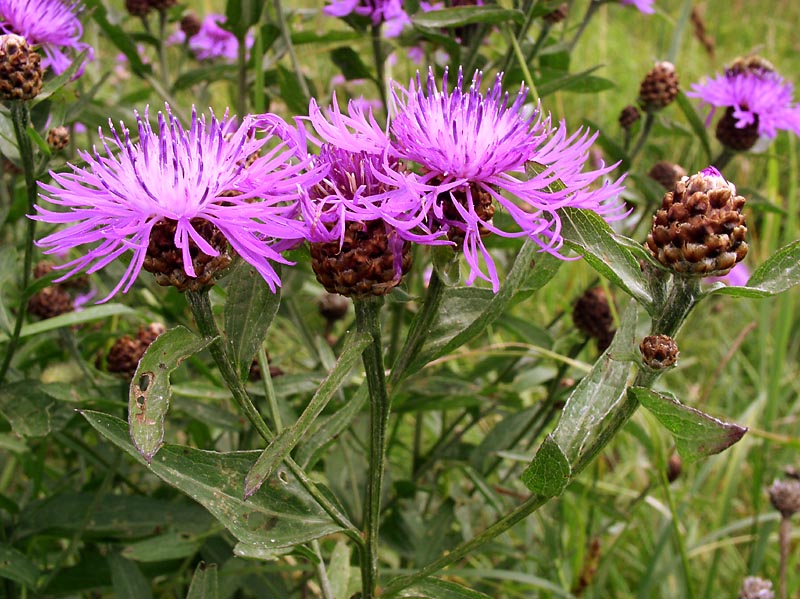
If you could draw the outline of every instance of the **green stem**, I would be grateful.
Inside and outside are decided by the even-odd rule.
[[[512,511],[476,536],[456,547],[412,575],[395,580],[386,587],[381,599],[387,599],[394,596],[409,586],[452,564],[473,552],[483,545],[509,529],[545,504],[551,498],[534,494]],[[699,292],[699,281],[694,278],[677,276],[673,277],[671,290],[662,305],[661,313],[653,320],[652,333],[674,336],[698,300]],[[619,405],[598,427],[594,434],[592,443],[584,448],[571,467],[571,478],[578,476],[608,444],[628,421],[638,407],[638,401],[625,393]],[[647,369],[641,369],[634,380],[634,386],[651,386],[661,373]]]
[[[568,49],[569,53],[571,54],[578,41],[582,36],[592,18],[604,0],[590,0],[590,3],[575,35],[569,44]]]
[[[721,152],[712,160],[711,164],[721,171],[724,169],[735,156],[736,152],[726,146],[724,146]]]
[[[283,430],[283,425],[271,376],[268,358],[263,344],[259,347],[258,356],[258,363],[260,368],[261,376],[270,415],[276,431],[279,433]]]
[[[373,53],[376,70],[376,82],[380,96],[384,111],[388,111],[387,93],[386,89],[385,72],[385,57],[383,54],[381,30],[381,24],[371,26],[371,37]]]
[[[629,156],[629,158],[632,163],[634,159],[643,148],[645,143],[651,132],[655,119],[655,112],[651,109],[647,109],[645,118],[642,129],[636,144]]]
[[[158,50],[161,81],[164,89],[169,90],[171,87],[169,72],[169,67],[166,52],[166,41],[165,37],[167,21],[167,11],[163,10],[159,10],[159,31]]]
[[[315,539],[316,540],[311,541],[311,546],[317,558],[316,571],[320,586],[320,590],[322,594],[322,599],[335,599],[329,578],[326,569],[324,560],[320,546],[319,541]]]
[[[209,349],[236,403],[263,439],[268,442],[273,439],[274,435],[255,407],[248,393],[238,375],[215,321],[207,289],[199,291],[187,290],[185,294],[201,334],[207,338],[212,339]],[[335,522],[344,529],[347,534],[360,545],[363,544],[358,530],[316,486],[308,477],[304,470],[290,457],[285,457],[284,462],[301,484]]]
[[[30,117],[30,112],[27,103],[14,101],[10,103],[10,110],[16,139],[19,151],[26,184],[27,200],[27,214],[33,214],[37,195],[37,184],[35,178],[35,167],[32,142],[27,133]],[[4,380],[19,342],[20,335],[27,311],[27,302],[26,291],[30,282],[32,267],[36,221],[29,218],[27,220],[22,278],[20,290],[20,300],[17,312],[15,325],[6,350],[0,372],[0,385]]]
[[[382,488],[386,447],[386,434],[389,421],[390,403],[386,385],[382,351],[380,320],[380,312],[383,301],[383,297],[372,297],[354,300],[357,330],[372,336],[372,341],[365,349],[362,355],[370,398],[370,454],[368,471],[364,525],[364,534],[366,549],[361,565],[362,581],[362,599],[371,599],[375,597],[379,574],[378,563],[378,554]]]
[[[533,14],[535,9],[538,4],[538,0],[528,3],[530,5],[524,10],[526,11],[525,20],[522,26],[515,37],[518,44],[522,42],[529,30],[534,18]],[[508,48],[501,72],[507,72],[511,64],[512,58],[512,54],[513,48]]]
[[[273,4],[275,9],[275,14],[285,46],[287,50],[301,90],[307,103],[310,100],[311,94],[304,76],[302,72],[301,64],[298,58],[293,45],[290,32],[288,28],[287,21],[284,17],[280,0],[273,0]],[[259,66],[256,70],[260,70]]]
[[[529,89],[532,97],[538,97],[533,77],[529,70],[524,56],[516,38],[510,30],[506,29],[507,35],[515,56],[522,71],[525,82]]]
[[[237,59],[238,72],[237,81],[238,92],[237,105],[237,110],[240,120],[247,114],[248,102],[247,71],[247,48],[244,37],[238,40]]]

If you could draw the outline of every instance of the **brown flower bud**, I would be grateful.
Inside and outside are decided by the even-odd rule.
[[[142,17],[146,15],[153,9],[149,0],[125,0],[125,7],[128,13],[133,16]]]
[[[672,103],[677,96],[679,89],[679,82],[674,65],[669,62],[663,61],[657,63],[648,73],[640,84],[639,103],[644,110],[659,110]]]
[[[759,139],[759,117],[755,113],[753,122],[741,128],[736,126],[738,120],[734,115],[734,107],[728,107],[723,115],[717,123],[715,134],[718,140],[725,146],[735,151],[746,151],[752,148]]]
[[[649,177],[657,182],[668,191],[673,190],[675,186],[682,178],[687,176],[686,172],[680,165],[666,161],[658,161],[651,169],[648,174]]]
[[[0,99],[7,100],[30,100],[38,95],[42,87],[43,70],[40,64],[41,58],[29,45],[23,36],[12,34],[0,35]]]
[[[619,116],[619,122],[621,127],[626,130],[630,129],[633,125],[633,124],[641,119],[641,112],[636,106],[628,105],[623,108]]]
[[[202,23],[194,13],[190,13],[181,18],[180,25],[180,29],[185,35],[187,40],[196,35],[201,29]]]
[[[679,354],[678,346],[672,338],[666,335],[659,334],[645,337],[640,344],[640,351],[643,358],[644,364],[654,370],[659,370],[667,368],[674,365],[677,361]]]
[[[784,518],[789,518],[794,514],[800,511],[800,481],[792,479],[787,481],[776,480],[769,489],[769,495],[772,506],[781,513]]]
[[[68,128],[64,126],[59,126],[53,128],[48,131],[47,140],[48,147],[53,151],[56,152],[66,148],[70,140],[70,133]]]
[[[319,312],[327,321],[334,322],[343,319],[347,313],[348,309],[350,303],[348,299],[338,294],[324,293],[318,300],[318,306]]]
[[[695,175],[681,179],[676,185],[674,190],[666,193],[663,199],[662,206],[655,214],[652,227],[647,239],[647,246],[658,261],[675,272],[688,276],[721,276],[726,274],[747,255],[748,248],[745,237],[747,230],[742,210],[745,203],[744,197],[737,195],[735,186],[724,179],[716,169],[710,167]]]
[[[572,314],[573,322],[576,328],[588,336],[600,340],[606,339],[613,335],[613,320],[609,302],[602,287],[595,287],[586,290],[574,303]]]

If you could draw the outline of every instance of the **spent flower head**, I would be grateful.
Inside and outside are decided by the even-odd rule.
[[[44,55],[42,62],[42,68],[51,67],[56,74],[64,72],[70,65],[74,56],[88,49],[87,59],[92,59],[93,53],[91,46],[79,41],[84,31],[78,16],[84,6],[76,0],[0,0],[0,30],[5,33],[14,33],[22,36],[32,45],[40,46]],[[82,74],[82,65],[76,75]]]
[[[558,208],[571,207],[591,209],[609,220],[620,218],[627,212],[618,196],[622,189],[622,177],[614,182],[600,180],[617,165],[584,172],[594,135],[583,129],[569,135],[563,122],[554,127],[539,105],[530,109],[525,106],[527,91],[523,86],[512,102],[502,89],[500,74],[486,92],[480,92],[481,72],[476,72],[469,84],[465,84],[460,69],[455,87],[449,90],[446,71],[440,89],[431,69],[425,83],[418,73],[407,89],[394,83],[392,94],[395,116],[390,126],[393,136],[392,151],[399,159],[419,164],[421,182],[426,185],[424,204],[430,207],[431,226],[446,230],[450,238],[461,246],[471,270],[467,283],[479,278],[489,281],[495,291],[499,289],[499,277],[492,257],[482,238],[491,233],[507,237],[529,237],[541,246],[542,250],[557,255],[563,244]],[[520,230],[506,231],[492,223],[495,202],[510,213]]]
[[[727,111],[720,121],[717,132],[727,118],[730,122],[730,127],[741,130],[750,129],[756,136],[774,138],[779,130],[789,130],[800,136],[800,107],[793,102],[793,86],[776,73],[770,64],[764,60],[737,61],[723,73],[699,83],[693,84],[687,96],[699,99],[703,105],[712,107],[708,115],[707,124],[713,118],[716,108],[723,108]],[[749,149],[741,146],[733,149]],[[750,148],[755,142],[754,138],[750,144]]]
[[[298,187],[316,184],[320,174],[308,167],[308,161],[295,161],[295,152],[281,142],[254,160],[266,142],[275,136],[278,116],[245,117],[239,126],[225,114],[220,120],[212,114],[210,120],[193,112],[190,128],[184,128],[168,107],[157,115],[157,129],[150,125],[148,110],[141,116],[137,113],[138,140],[134,141],[124,123],[120,134],[110,122],[111,137],[100,134],[104,152],[79,152],[85,166],[71,165],[71,173],[51,172],[55,185],[41,183],[41,199],[60,208],[54,211],[37,204],[34,219],[68,226],[37,241],[47,254],[81,248],[83,255],[59,267],[69,270],[60,281],[82,270],[92,274],[129,252],[133,255],[121,279],[103,302],[119,291],[128,292],[143,266],[172,257],[174,271],[162,273],[169,278],[178,276],[190,279],[201,276],[194,265],[197,258],[200,266],[225,252],[228,244],[245,260],[255,267],[273,290],[281,283],[270,261],[288,263],[279,253],[304,238],[301,223],[296,222]],[[265,129],[266,137],[258,140],[253,134],[256,129]]]

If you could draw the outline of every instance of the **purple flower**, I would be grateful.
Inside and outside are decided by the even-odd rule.
[[[741,129],[751,126],[756,127],[759,137],[775,138],[779,129],[789,130],[800,136],[800,109],[793,102],[793,86],[772,70],[764,68],[732,68],[727,71],[703,82],[693,84],[687,96],[697,98],[705,105],[711,106],[708,121],[712,120],[716,107],[730,109],[736,128]]]
[[[41,184],[41,199],[62,208],[54,211],[37,204],[34,219],[68,226],[36,242],[48,255],[84,246],[84,255],[58,267],[69,270],[60,281],[82,270],[93,274],[129,251],[133,256],[122,278],[103,302],[119,291],[128,292],[142,268],[149,249],[153,227],[172,222],[174,234],[170,244],[181,252],[184,275],[195,278],[191,247],[210,257],[220,254],[198,230],[217,229],[238,254],[257,269],[273,290],[281,283],[270,261],[288,263],[279,252],[303,239],[302,224],[296,220],[298,187],[312,185],[320,179],[319,171],[307,169],[309,160],[294,163],[295,152],[281,142],[246,167],[267,141],[274,140],[280,119],[274,115],[247,116],[239,127],[225,115],[219,120],[212,113],[210,122],[193,112],[191,126],[186,130],[166,106],[166,113],[159,112],[157,131],[148,122],[148,109],[142,118],[137,112],[138,141],[134,142],[123,123],[121,136],[110,122],[111,138],[100,134],[104,152],[79,152],[87,166],[71,166],[72,172],[50,174],[57,185]],[[254,135],[255,129],[266,130],[263,140]]]
[[[708,277],[703,280],[707,283],[712,283],[721,282],[731,286],[746,286],[751,274],[747,266],[743,262],[738,262],[725,276],[715,277]]]
[[[654,0],[620,0],[620,3],[624,5],[635,6],[640,12],[648,14],[652,14],[655,12],[654,7]]]
[[[203,21],[199,32],[190,38],[188,45],[198,60],[206,60],[223,59],[230,63],[236,62],[238,55],[239,42],[234,34],[220,26],[225,23],[226,19],[224,15],[211,13],[207,15]],[[169,41],[175,43],[184,43],[186,36],[182,30],[178,30],[170,37]],[[254,35],[249,31],[246,36],[245,43],[248,49],[254,44]]]
[[[402,0],[332,0],[331,4],[323,9],[326,14],[337,17],[344,17],[353,13],[369,18],[373,25],[385,24],[384,34],[388,37],[397,37],[405,26],[411,23],[410,19],[404,9]]]
[[[314,131],[307,138],[321,149],[315,161],[326,174],[323,180],[304,195],[304,220],[307,226],[307,239],[311,242],[328,242],[343,239],[346,224],[354,222],[364,223],[379,220],[385,224],[395,258],[395,275],[400,278],[401,251],[405,242],[429,244],[448,244],[441,234],[431,232],[426,226],[428,208],[424,204],[423,190],[426,186],[420,184],[416,175],[400,167],[396,158],[391,157],[389,139],[370,111],[365,111],[360,102],[349,102],[347,115],[338,109],[334,95],[332,107],[323,112],[312,98],[308,119]]]
[[[83,27],[77,16],[82,9],[82,4],[76,0],[0,0],[0,29],[5,33],[13,33],[23,36],[31,44],[40,46],[45,55],[42,61],[42,68],[51,67],[56,74],[64,72],[72,62],[70,51],[75,54],[88,50],[87,60],[91,60],[93,56],[92,47],[79,41],[83,33]],[[82,72],[83,66],[77,72],[78,77]]]
[[[492,256],[481,238],[491,232],[506,237],[530,237],[546,251],[556,255],[563,244],[558,209],[567,206],[590,209],[610,220],[621,218],[626,214],[624,203],[618,199],[622,179],[594,184],[617,165],[583,172],[595,135],[580,130],[569,136],[563,122],[555,128],[537,105],[530,113],[524,106],[527,91],[523,86],[512,103],[501,88],[501,76],[483,95],[479,90],[482,74],[476,72],[469,87],[464,91],[461,70],[454,90],[448,92],[446,71],[440,91],[431,70],[425,86],[418,75],[407,90],[394,83],[392,93],[395,117],[389,128],[395,139],[391,150],[400,159],[421,165],[420,183],[426,186],[424,203],[430,206],[432,220],[447,231],[450,238],[460,243],[471,270],[467,283],[479,278],[489,281],[496,292],[499,287],[499,279]],[[520,228],[516,231],[504,231],[491,222],[495,203],[505,208]],[[532,167],[536,171],[529,177],[525,167]]]

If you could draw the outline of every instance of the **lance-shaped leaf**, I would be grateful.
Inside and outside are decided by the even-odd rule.
[[[183,360],[209,345],[212,340],[198,336],[184,327],[179,326],[160,335],[148,348],[140,361],[130,385],[129,392],[128,419],[131,439],[142,456],[149,462],[161,446],[164,436],[164,422],[172,392],[169,379],[170,375]]]
[[[694,408],[684,405],[670,394],[660,393],[644,387],[633,387],[627,392],[635,398],[649,411],[673,434],[678,452],[684,461],[688,463],[723,451],[740,440],[747,431],[748,428],[722,421]]]
[[[485,24],[495,24],[513,21],[520,24],[525,20],[522,11],[502,8],[495,6],[469,6],[447,8],[425,12],[419,11],[412,17],[412,21],[416,26],[431,28],[454,28],[476,23]]]
[[[602,218],[592,211],[574,208],[564,208],[559,211],[563,225],[562,234],[568,245],[583,255],[587,263],[600,274],[621,287],[647,309],[651,308],[653,300],[638,260],[628,247],[631,240],[619,240],[618,236]]]
[[[731,287],[722,285],[712,289],[709,293],[745,297],[761,298],[776,295],[788,290],[800,283],[800,241],[795,241],[780,249],[755,270],[744,287]]]
[[[243,261],[231,276],[227,288],[227,297],[224,309],[225,323],[225,335],[231,357],[236,365],[240,379],[245,380],[257,352],[279,307],[280,292],[272,293],[264,280],[253,267]]]
[[[31,561],[22,553],[10,546],[4,544],[0,544],[0,578],[7,579],[29,587],[33,589],[39,576],[39,572],[35,564]]]
[[[105,304],[87,308],[78,312],[71,312],[23,326],[20,334],[22,338],[61,328],[105,319],[117,315],[133,315],[137,314],[135,310],[121,304]],[[7,341],[8,335],[0,332],[0,343]]]
[[[218,599],[219,595],[218,576],[218,568],[216,564],[207,564],[201,561],[195,570],[186,599]]]
[[[606,437],[620,418],[628,417],[620,407],[631,366],[630,362],[614,359],[615,355],[622,356],[629,355],[633,347],[637,317],[636,304],[632,300],[623,316],[620,327],[614,337],[612,344],[595,364],[591,372],[580,381],[568,398],[556,429],[549,435],[522,476],[522,480],[531,491],[549,497],[557,495],[566,487],[573,472],[580,469],[602,445],[599,441]]]
[[[262,490],[246,501],[242,498],[245,478],[259,455],[259,451],[243,451],[223,453],[167,444],[163,446],[149,465],[150,470],[162,480],[184,492],[202,505],[242,543],[249,548],[260,549],[264,556],[342,530],[317,503],[288,469],[280,468],[267,482]],[[125,421],[97,412],[85,411],[81,413],[98,433],[141,463],[148,465],[128,438]]]
[[[245,498],[252,496],[273,473],[282,461],[306,435],[316,419],[340,386],[371,340],[371,336],[366,333],[356,333],[348,337],[345,347],[332,370],[322,383],[301,415],[293,425],[281,431],[262,453],[245,479]]]
[[[432,578],[428,578],[400,592],[397,596],[408,599],[490,599],[489,596],[474,590],[449,581]]]
[[[51,395],[47,391],[46,387],[37,381],[25,380],[6,384],[0,389],[0,412],[9,422],[13,431],[17,434],[28,437],[35,437],[44,436],[55,430],[59,429],[74,413],[61,404]]]

